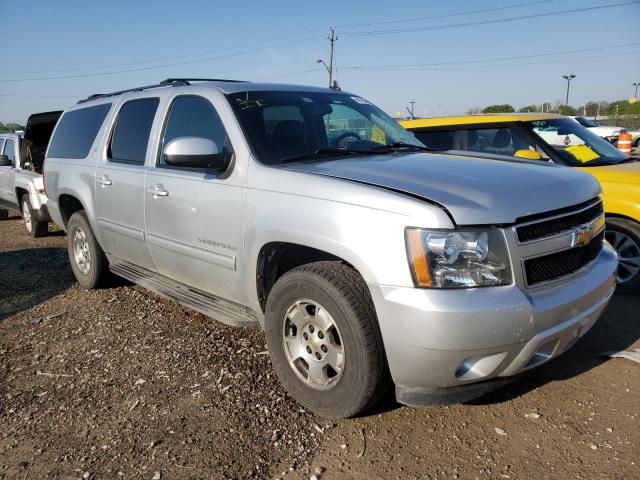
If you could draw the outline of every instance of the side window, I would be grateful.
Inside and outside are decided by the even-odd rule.
[[[120,109],[112,134],[108,154],[109,160],[115,162],[138,164],[144,164],[152,125],[159,103],[159,98],[144,98],[126,102]]]
[[[65,113],[60,119],[47,151],[47,156],[54,158],[64,158],[81,159],[86,158],[105,119],[112,105],[111,102],[90,107],[70,111]]]
[[[415,136],[425,145],[430,148],[441,151],[452,150],[455,142],[453,140],[455,131],[452,131],[426,130],[428,131],[419,131],[415,133]]]
[[[170,141],[182,137],[196,137],[209,139],[215,143],[222,158],[233,154],[233,150],[222,121],[212,104],[203,97],[193,96],[181,96],[174,99],[169,111],[166,122],[159,157],[158,165],[170,168],[183,168],[169,166],[166,162],[163,154],[164,148]]]
[[[4,139],[0,139],[0,152],[3,152],[3,148],[5,140]]]
[[[7,156],[10,161],[15,165],[15,144],[14,140],[10,139],[7,139],[4,147],[3,154]]]

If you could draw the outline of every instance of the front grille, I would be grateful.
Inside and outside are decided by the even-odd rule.
[[[525,260],[524,265],[526,278],[528,286],[532,286],[539,283],[556,279],[575,272],[586,266],[597,258],[601,250],[604,236],[604,229],[587,245],[536,258]]]
[[[580,225],[586,224],[600,216],[603,212],[602,202],[598,202],[585,210],[574,213],[570,213],[561,217],[521,226],[517,228],[517,234],[520,242],[527,242],[540,239],[558,234],[569,230]]]

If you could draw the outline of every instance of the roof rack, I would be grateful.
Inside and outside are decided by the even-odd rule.
[[[186,86],[191,84],[191,82],[199,81],[218,82],[245,82],[241,80],[219,79],[197,78],[168,78],[156,84],[132,88],[109,93],[101,93],[93,94],[84,99],[77,101],[78,104],[93,100],[95,99],[109,97],[131,92],[141,91],[149,89],[170,86]]]

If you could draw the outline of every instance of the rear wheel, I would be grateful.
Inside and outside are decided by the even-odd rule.
[[[43,236],[48,233],[48,223],[37,220],[36,214],[31,206],[30,198],[26,195],[23,197],[21,210],[26,229],[29,234],[30,235],[35,238]]]
[[[617,291],[624,293],[630,293],[640,290],[640,224],[631,220],[620,218],[607,218],[606,235],[607,241],[611,244],[618,254],[619,260],[617,275]]]
[[[386,392],[391,383],[385,354],[374,308],[366,285],[357,272],[338,262],[318,262],[296,268],[283,275],[275,284],[269,295],[266,308],[265,331],[273,365],[284,386],[297,401],[319,415],[331,417],[351,417],[375,405]]]
[[[78,282],[87,289],[92,289],[97,288],[103,285],[109,277],[108,262],[104,253],[94,235],[88,220],[84,211],[78,211],[70,217],[67,227],[67,232],[68,254],[73,272]]]
[[[0,210],[0,220],[4,220],[8,218],[8,211],[6,210]]]

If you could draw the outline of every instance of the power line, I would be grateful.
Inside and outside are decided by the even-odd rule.
[[[579,49],[541,53],[529,55],[521,55],[505,57],[497,57],[481,59],[470,59],[454,61],[426,63],[410,64],[382,65],[356,66],[343,66],[342,68],[354,69],[371,70],[394,69],[410,67],[440,66],[475,63],[480,63],[497,61],[516,60],[528,58],[533,58],[565,54],[595,51],[632,46],[640,45],[640,42],[621,44],[598,47]]]
[[[27,71],[22,71],[9,73],[0,71],[0,75],[12,75],[43,74],[56,73],[91,70],[127,66],[171,60],[204,55],[212,53],[226,51],[257,45],[265,46],[265,43],[308,35],[319,31],[321,29],[314,29],[298,33],[275,37],[258,41],[235,45],[233,46],[207,50],[166,57],[122,63],[101,65],[99,66],[70,68],[51,70]]]
[[[347,28],[365,26],[381,25],[386,24],[400,23],[413,22],[425,20],[432,20],[456,16],[468,15],[480,13],[485,13],[533,5],[551,2],[555,0],[539,0],[537,1],[527,2],[498,7],[484,9],[464,11],[453,13],[434,16],[415,17],[409,18],[383,21],[364,23],[337,25],[337,28]]]
[[[467,70],[493,68],[492,69],[509,67],[535,65],[557,63],[562,63],[575,60],[583,60],[601,58],[608,58],[616,56],[640,55],[640,51],[633,52],[609,53],[608,54],[589,56],[578,57],[559,59],[543,61],[497,65],[488,65],[464,67],[429,68],[424,68],[418,67],[412,68],[380,69],[371,69],[371,71],[378,70],[392,72],[423,71],[434,71],[457,70]],[[341,67],[344,69],[350,67]]]
[[[231,58],[244,55],[252,54],[263,50],[263,46],[261,48],[210,57],[205,58],[152,66],[142,67],[112,71],[92,73],[87,73],[68,75],[41,77],[31,77],[15,79],[0,79],[0,82],[16,82],[31,81],[54,80],[74,78],[80,78],[102,76],[124,73],[151,70],[171,67],[189,64],[199,63],[224,58]],[[288,44],[270,45],[269,48],[278,47],[295,47],[320,41],[319,39],[315,39],[302,42],[298,42],[294,45]]]
[[[385,35],[423,31],[431,31],[445,29],[492,24],[502,23],[539,18],[562,15],[574,13],[621,7],[630,5],[639,4],[640,1],[634,1],[573,9],[564,10],[560,11],[503,18],[454,24],[396,29],[362,31],[356,32],[339,32],[345,36],[370,36]]]
[[[265,80],[273,79],[277,78],[281,78],[298,75],[308,73],[320,71],[324,70],[321,68],[314,68],[314,69],[299,71],[286,73],[282,74],[254,79],[258,81]]]
[[[37,95],[17,94],[0,94],[0,97],[4,97],[27,98],[82,98],[87,96],[85,95]]]

